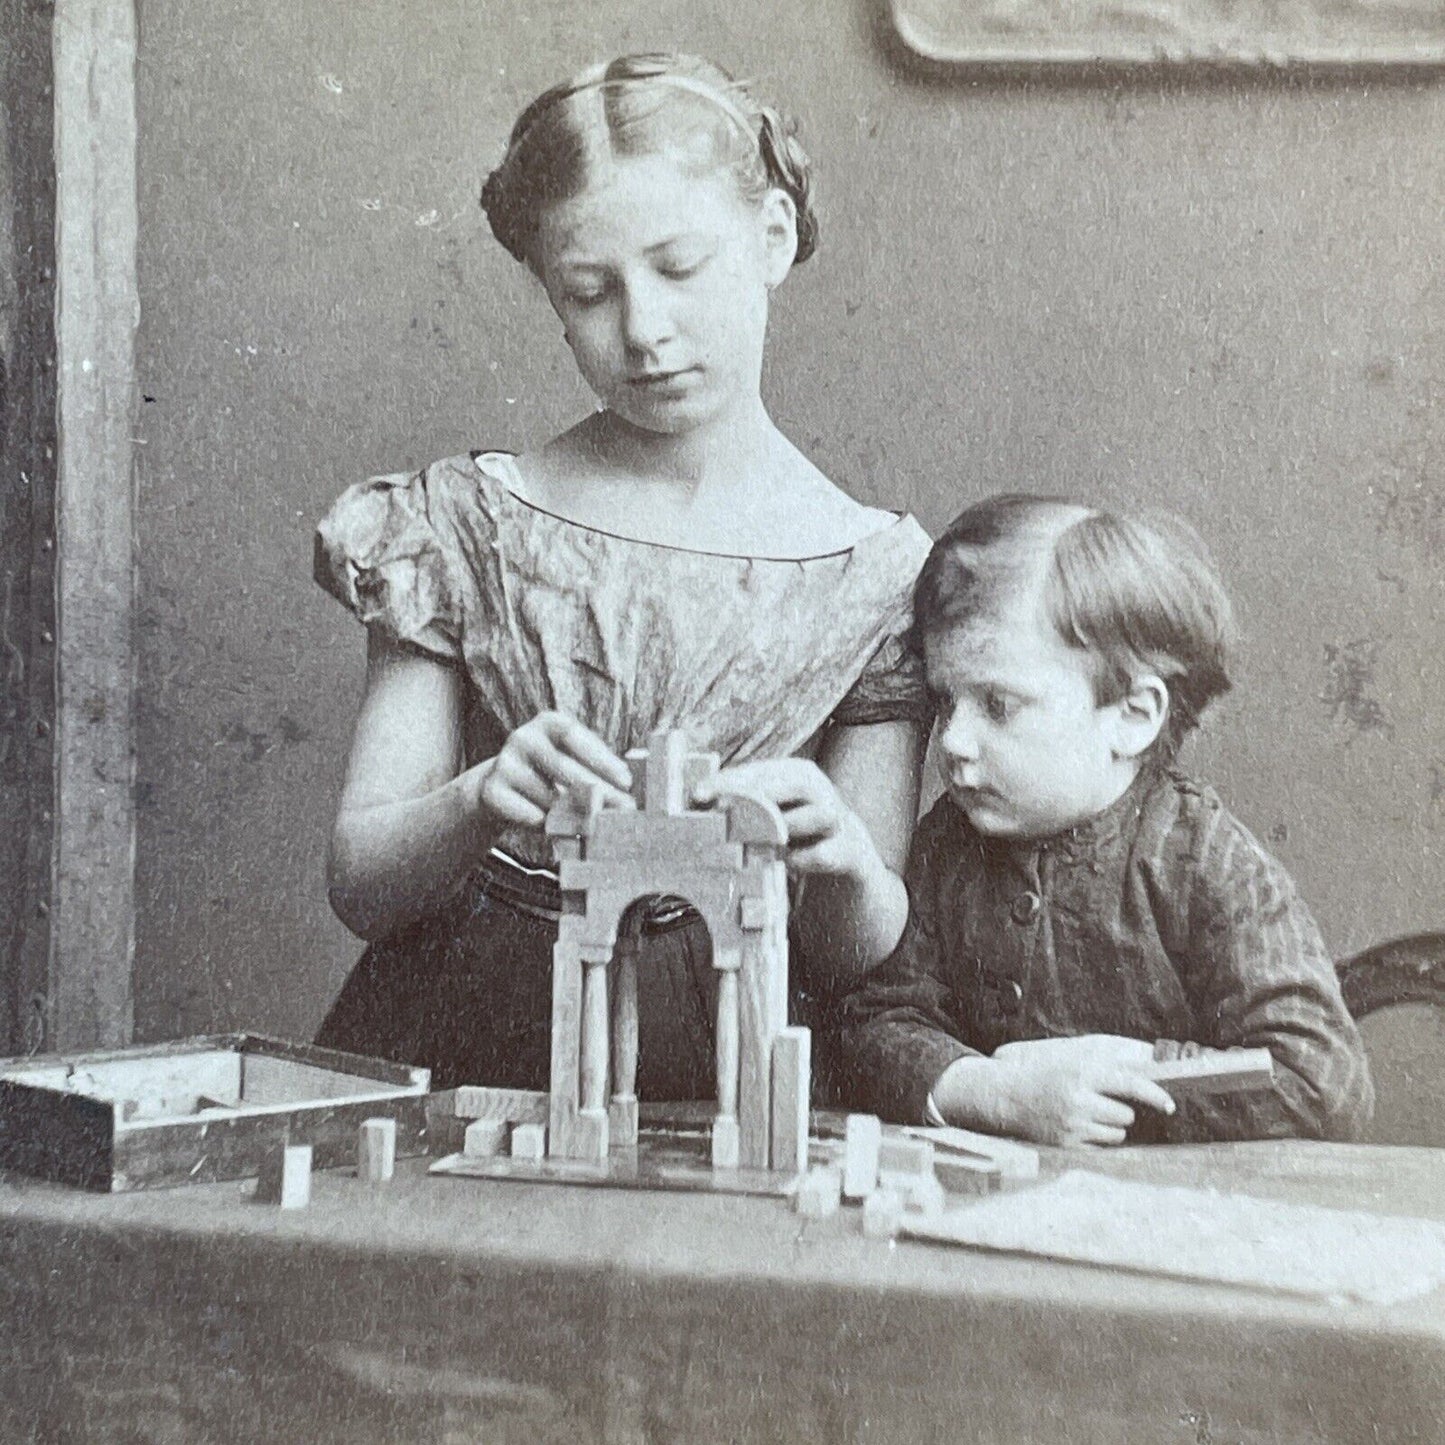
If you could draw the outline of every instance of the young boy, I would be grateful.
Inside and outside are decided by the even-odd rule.
[[[911,916],[899,945],[844,1004],[843,1059],[861,1105],[903,1122],[950,1123],[1057,1144],[1273,1137],[1354,1138],[1370,1116],[1374,1097],[1358,1033],[1346,1010],[1317,928],[1284,870],[1207,789],[1171,770],[1174,754],[1209,702],[1227,690],[1228,599],[1196,539],[1177,524],[1149,525],[1059,500],[1002,495],[967,509],[936,544],[916,584],[916,626],[937,711],[937,744],[948,790],[919,826],[908,871]],[[1148,1073],[1159,1057],[1191,1045],[1267,1047],[1276,1078],[1269,1092],[1172,1100]]]

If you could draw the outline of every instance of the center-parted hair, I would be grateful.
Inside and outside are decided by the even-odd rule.
[[[816,246],[818,226],[812,203],[810,161],[795,137],[795,123],[754,97],[748,87],[708,61],[687,55],[639,54],[598,65],[543,93],[524,110],[513,127],[505,157],[484,184],[481,202],[495,236],[515,258],[535,268],[537,231],[545,208],[581,193],[596,165],[615,157],[674,155],[701,170],[721,168],[732,172],[743,198],[756,201],[776,186],[792,197],[797,213],[798,246],[794,264],[807,260]]]
[[[999,494],[961,512],[934,545],[915,587],[915,629],[920,638],[955,626],[986,622],[1023,589],[1042,584],[1045,612],[1063,642],[1090,656],[1096,701],[1102,706],[1124,697],[1137,677],[1153,673],[1169,687],[1169,709],[1154,751],[1171,758],[1211,702],[1229,690],[1228,655],[1233,639],[1232,613],[1226,593],[1202,540],[1182,520],[1163,514],[1143,519],[1091,508],[1060,498]]]

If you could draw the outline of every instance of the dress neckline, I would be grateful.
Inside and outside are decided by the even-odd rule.
[[[777,555],[721,552],[708,549],[689,547],[632,536],[591,525],[545,508],[522,496],[501,472],[509,473],[513,482],[517,480],[516,455],[510,451],[472,451],[471,458],[478,472],[496,483],[509,501],[531,513],[550,519],[560,525],[634,546],[681,554],[715,558],[720,560],[798,564],[850,556],[875,539],[893,535],[909,520],[907,513],[885,512],[893,520],[867,533],[850,545],[823,552],[797,555]]]

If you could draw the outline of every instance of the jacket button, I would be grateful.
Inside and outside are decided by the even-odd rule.
[[[1016,896],[1011,907],[1011,916],[1018,925],[1028,925],[1034,923],[1041,913],[1042,905],[1039,895],[1031,890]]]

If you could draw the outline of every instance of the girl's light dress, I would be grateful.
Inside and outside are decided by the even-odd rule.
[[[813,753],[827,726],[929,718],[919,662],[907,645],[912,585],[931,544],[913,518],[880,516],[880,527],[849,548],[807,558],[731,556],[634,540],[580,525],[521,500],[512,456],[488,451],[440,461],[417,473],[378,477],[347,489],[317,529],[316,579],[364,623],[460,668],[465,678],[465,747],[468,764],[497,753],[511,731],[547,709],[583,720],[620,756],[663,726],[686,729],[694,750],[718,753],[724,764]],[[366,949],[321,1028],[318,1043],[431,1067],[435,1088],[463,1082],[546,1088],[550,1045],[550,962],[559,897],[543,832],[518,828],[508,831],[441,911]],[[713,1087],[713,981],[706,927],[678,900],[653,900],[643,913],[639,975],[640,1024],[639,1095],[657,1100],[707,1097]],[[808,989],[811,970],[794,943],[792,970],[801,1012],[819,1005]]]

